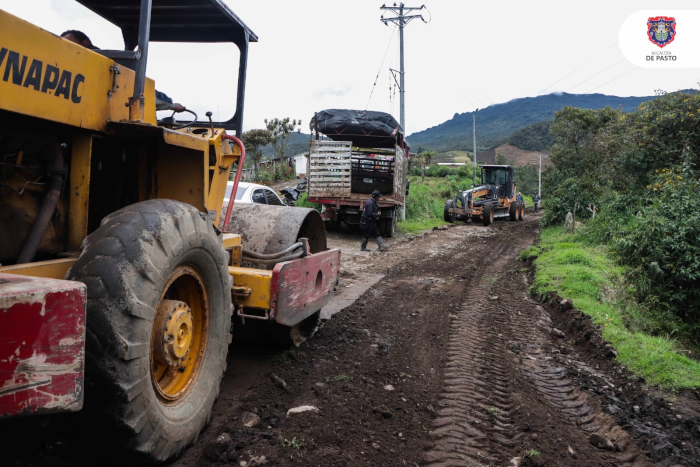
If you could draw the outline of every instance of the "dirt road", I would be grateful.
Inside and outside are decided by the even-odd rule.
[[[575,310],[561,311],[553,305],[540,305],[527,297],[529,266],[516,260],[519,252],[536,241],[537,219],[530,214],[524,222],[498,221],[490,227],[459,223],[446,230],[389,239],[390,252],[360,253],[358,236],[331,234],[330,245],[343,249],[343,265],[336,298],[346,307],[327,320],[314,337],[297,349],[279,350],[263,347],[232,347],[229,367],[210,423],[194,446],[171,466],[237,465],[312,466],[595,466],[700,466],[700,402],[696,394],[678,394],[672,401],[664,400],[619,366],[593,326]],[[13,436],[0,455],[1,465],[96,465],[94,461],[119,463],[119,454],[90,448],[84,441],[99,438],[99,429],[66,416],[42,426],[31,420]],[[288,411],[301,406],[308,410],[295,414]]]
[[[331,234],[330,245],[343,249],[342,294],[382,277],[353,303],[334,316],[301,348],[278,354],[233,409],[220,415],[202,441],[172,465],[187,466],[232,463],[237,465],[370,466],[396,466],[545,465],[549,466],[700,465],[700,416],[697,395],[680,395],[671,403],[657,397],[616,363],[595,328],[575,310],[562,311],[535,303],[527,295],[529,266],[517,260],[518,253],[536,241],[537,218],[529,215],[524,222],[497,222],[487,229],[478,224],[457,224],[446,230],[388,240],[391,252],[360,253],[358,236]],[[316,409],[289,415],[289,409],[308,406]]]

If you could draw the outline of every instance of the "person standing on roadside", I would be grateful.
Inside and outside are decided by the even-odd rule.
[[[537,194],[534,194],[532,198],[534,206],[534,211],[537,212],[538,212],[539,207],[540,199]]]
[[[370,198],[365,203],[364,209],[360,221],[360,225],[364,232],[361,251],[372,251],[366,247],[370,238],[375,238],[380,251],[385,251],[389,248],[384,245],[383,240],[379,232],[377,225],[377,221],[379,218],[379,209],[377,201],[381,196],[381,192],[374,190]]]

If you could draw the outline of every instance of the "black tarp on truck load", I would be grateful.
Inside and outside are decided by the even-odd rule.
[[[337,109],[319,111],[311,120],[310,127],[312,133],[317,131],[336,141],[352,141],[353,145],[358,147],[379,148],[393,148],[397,142],[397,137],[399,144],[403,139],[403,130],[393,116],[385,112]]]

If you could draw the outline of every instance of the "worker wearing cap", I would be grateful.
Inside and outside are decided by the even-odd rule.
[[[375,238],[380,251],[384,251],[388,249],[384,244],[377,227],[377,221],[379,218],[379,209],[377,201],[381,196],[381,192],[374,190],[370,198],[365,203],[364,209],[360,221],[360,226],[364,229],[361,251],[372,251],[366,247],[370,238]]]

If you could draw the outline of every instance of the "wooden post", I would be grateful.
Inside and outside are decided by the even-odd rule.
[[[575,233],[576,214],[578,203],[576,202],[574,207],[573,214],[572,233]]]

